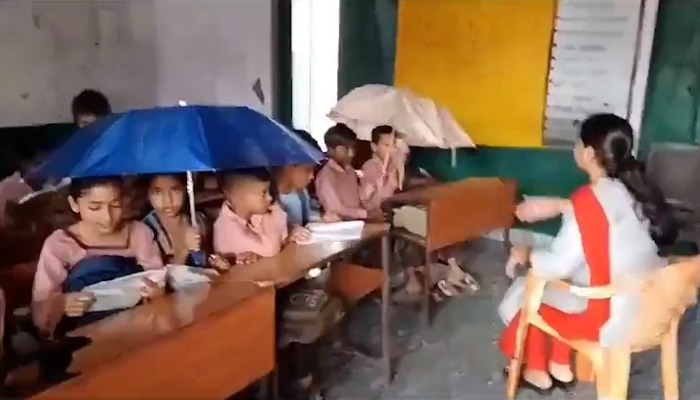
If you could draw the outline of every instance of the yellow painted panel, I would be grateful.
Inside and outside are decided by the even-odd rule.
[[[543,145],[543,128],[550,49],[556,10],[556,0],[400,0],[396,61],[395,68],[395,86],[408,88],[448,108],[477,144],[504,147],[538,147]]]

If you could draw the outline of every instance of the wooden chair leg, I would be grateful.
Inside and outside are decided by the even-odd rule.
[[[598,400],[608,400],[608,397],[610,389],[610,372],[609,368],[608,355],[603,353],[601,349],[600,353],[595,355],[592,360],[596,378],[595,380],[597,397]]]
[[[607,366],[608,378],[608,392],[606,400],[627,400],[628,398],[629,377],[630,373],[631,355],[631,350],[623,348],[621,349],[613,349],[609,351]]]
[[[593,366],[591,360],[584,354],[575,350],[574,354],[575,360],[575,371],[576,379],[580,382],[588,382],[593,383],[595,380],[595,375]]]
[[[680,399],[679,390],[678,361],[678,329],[679,319],[674,319],[669,330],[662,340],[661,347],[661,363],[662,381],[664,396],[664,400],[676,400]]]
[[[519,381],[522,373],[522,367],[524,359],[526,341],[527,337],[527,332],[529,325],[525,318],[521,316],[518,327],[516,331],[515,355],[509,364],[509,370],[507,382],[507,399],[511,400],[516,398]]]

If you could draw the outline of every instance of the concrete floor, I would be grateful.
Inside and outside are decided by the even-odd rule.
[[[463,399],[484,400],[505,398],[505,388],[501,372],[504,361],[495,344],[503,326],[496,316],[495,310],[508,284],[503,272],[505,256],[502,244],[484,239],[465,248],[462,265],[479,277],[483,289],[479,293],[456,299],[446,304],[438,311],[431,328],[422,334],[415,333],[416,314],[413,310],[401,307],[394,308],[394,325],[397,337],[408,343],[408,351],[400,358],[396,378],[389,388],[382,388],[380,366],[366,359],[356,358],[352,361],[347,374],[337,382],[327,394],[327,398],[340,400],[369,399],[440,399]],[[700,317],[695,308],[685,316],[680,335],[681,399],[686,400],[700,399],[700,379],[696,378],[700,361]],[[630,399],[641,400],[661,399],[658,351],[636,356],[633,361]],[[567,397],[561,392],[553,394],[552,399],[595,399],[595,391],[592,385],[580,384],[575,397]],[[378,314],[374,312],[353,318],[365,320],[350,322],[366,327],[372,325],[371,332],[378,333]],[[539,398],[535,393],[524,391],[520,394],[519,399]]]

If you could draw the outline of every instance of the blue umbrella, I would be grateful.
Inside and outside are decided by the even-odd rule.
[[[192,172],[240,168],[281,166],[295,164],[315,164],[323,158],[322,153],[292,132],[268,117],[247,107],[187,106],[176,106],[132,111],[107,117],[77,132],[48,158],[32,175],[41,178],[70,178],[163,173],[178,173],[187,172],[187,185],[192,223],[196,227]],[[196,253],[196,264],[204,265],[203,252]]]
[[[185,106],[175,106],[132,111],[107,117],[77,132],[39,167],[34,174],[38,178],[89,177],[137,174],[193,172],[240,168],[280,166],[295,164],[313,164],[321,160],[322,154],[291,131],[268,117],[247,107]]]

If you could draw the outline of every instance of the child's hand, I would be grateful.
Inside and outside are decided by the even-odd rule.
[[[211,267],[219,271],[226,271],[230,269],[230,263],[224,258],[216,254],[213,254],[209,256],[209,263]]]
[[[84,315],[94,302],[96,297],[91,293],[69,293],[65,295],[65,299],[64,312],[66,316],[71,317],[78,317]]]
[[[301,243],[309,241],[311,237],[311,232],[307,228],[300,226],[295,226],[292,230],[289,238],[290,242],[295,243]]]
[[[143,278],[144,286],[140,290],[141,297],[145,299],[151,299],[159,297],[165,294],[165,288],[158,285],[158,284],[147,278]]]
[[[337,214],[330,212],[328,212],[323,214],[322,218],[322,222],[326,223],[330,223],[341,222],[342,220]]]
[[[369,211],[366,219],[368,222],[381,223],[386,222],[386,218],[382,210],[380,209],[374,209],[370,211]]]
[[[264,230],[262,220],[263,222],[263,216],[261,215],[253,215],[250,219],[249,223],[248,224],[248,228],[253,232],[259,235],[263,235],[264,234]]]
[[[236,254],[235,259],[237,265],[242,265],[251,264],[256,262],[262,257],[257,254],[252,252],[246,252],[244,253]]]
[[[387,175],[387,172],[389,168],[390,163],[392,158],[390,154],[387,154],[384,158],[383,160],[381,172],[381,176],[384,177]]]
[[[201,246],[202,237],[201,233],[199,229],[194,227],[188,227],[185,233],[185,243],[189,251],[196,251],[200,250]]]

